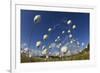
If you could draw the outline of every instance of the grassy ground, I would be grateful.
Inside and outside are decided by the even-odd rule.
[[[34,62],[41,62],[54,61],[65,61],[78,60],[89,60],[89,56],[90,58],[89,53],[90,55],[89,50],[89,44],[87,49],[86,47],[82,52],[81,52],[78,54],[69,56],[65,56],[61,58],[57,56],[50,56],[47,60],[44,56],[38,57],[30,57],[32,58],[27,57],[24,53],[22,54],[21,55],[21,63]]]

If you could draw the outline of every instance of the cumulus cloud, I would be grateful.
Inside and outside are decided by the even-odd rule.
[[[55,48],[56,47],[56,43],[52,43],[50,44],[51,48]]]

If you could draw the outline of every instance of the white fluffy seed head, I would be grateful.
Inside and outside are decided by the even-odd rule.
[[[76,25],[73,25],[72,28],[75,29],[76,27]]]
[[[50,32],[52,29],[53,28],[49,28],[48,31]]]
[[[62,31],[62,34],[66,33],[64,32],[66,31]]]
[[[41,41],[37,41],[36,43],[36,47],[40,47],[41,43]]]
[[[39,23],[41,19],[41,16],[40,15],[36,15],[34,18],[34,23]]]
[[[58,36],[57,39],[60,39],[60,36]]]
[[[43,37],[43,40],[47,40],[48,36],[46,33]]]
[[[72,23],[71,19],[70,21],[69,19],[67,22],[68,25]]]
[[[73,42],[71,39],[70,43],[72,44]]]
[[[63,53],[67,52],[68,48],[66,46],[62,46],[64,47],[61,47],[61,52]]]
[[[47,49],[45,49],[42,51],[42,55],[46,55],[47,53]]]
[[[66,32],[71,33],[70,29]]]
[[[69,34],[69,38],[72,38],[72,34]]]

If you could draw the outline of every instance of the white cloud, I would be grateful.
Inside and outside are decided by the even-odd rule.
[[[66,54],[66,56],[70,56],[71,55],[71,51],[69,49]]]
[[[21,46],[22,49],[28,46],[27,45],[26,43],[25,43],[24,42]]]
[[[51,48],[55,48],[56,47],[56,43],[52,43],[50,44]]]
[[[82,41],[82,46],[84,46],[85,45]]]

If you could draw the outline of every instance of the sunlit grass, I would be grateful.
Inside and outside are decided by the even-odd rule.
[[[89,45],[88,48],[86,48],[81,52],[78,54],[73,55],[69,56],[65,56],[61,57],[57,56],[48,56],[50,57],[46,59],[45,56],[37,57],[33,57],[29,58],[26,54],[22,53],[24,54],[21,54],[21,63],[35,62],[42,62],[55,61],[65,61],[78,60],[89,60],[90,55],[89,57],[90,53],[89,52]]]

